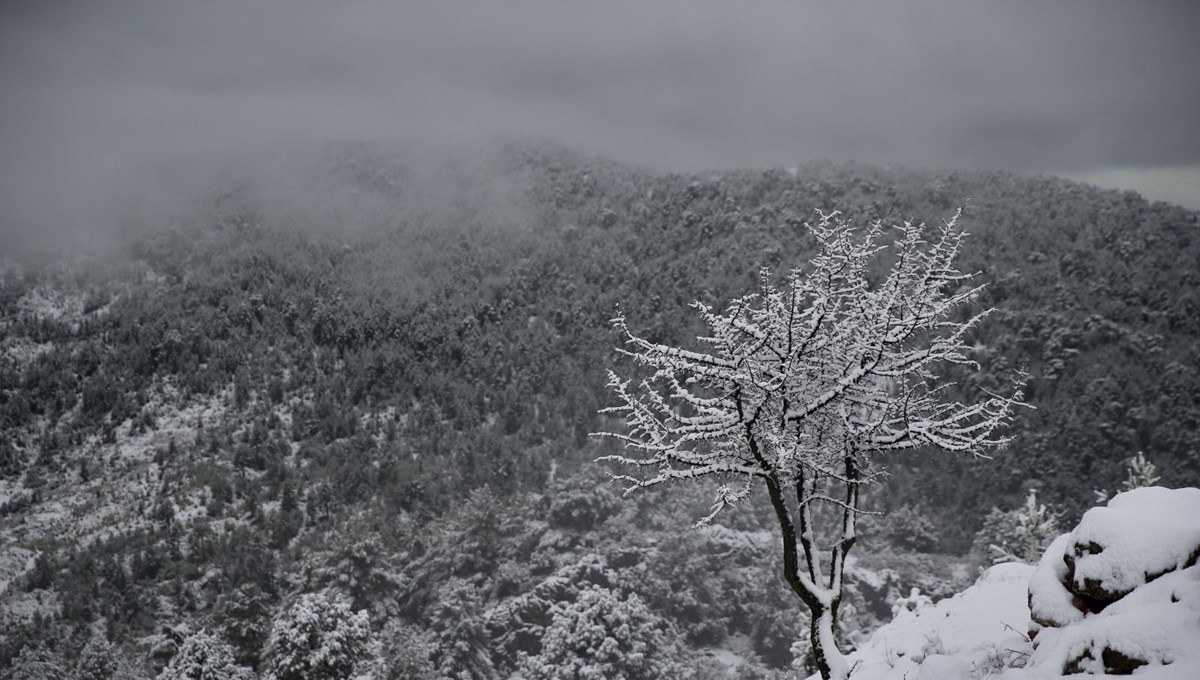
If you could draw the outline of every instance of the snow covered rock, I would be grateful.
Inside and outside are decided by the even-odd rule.
[[[1132,490],[1115,496],[1106,507],[1094,508],[1086,513],[1074,531],[1072,551],[1065,556],[1068,586],[1096,613],[1144,584],[1166,573],[1194,565],[1200,554],[1200,489],[1190,488],[1170,490],[1158,486]]]
[[[1060,536],[1050,544],[1043,555],[1030,581],[1028,591],[1028,601],[1031,616],[1030,637],[1034,638],[1043,627],[1060,627],[1083,620],[1085,608],[1074,600],[1075,596],[1068,587],[1066,552],[1072,542],[1072,535],[1068,533]]]
[[[1060,536],[1047,550],[1029,583],[1030,630],[1036,646],[1031,667],[1058,673],[1087,673],[1127,674],[1146,666],[1139,674],[1155,673],[1154,677],[1186,677],[1200,668],[1200,567],[1195,565],[1200,554],[1200,488],[1170,490],[1151,486],[1119,494],[1103,506],[1088,511],[1073,532]]]

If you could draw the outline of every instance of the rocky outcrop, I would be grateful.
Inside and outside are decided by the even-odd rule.
[[[1188,655],[1200,640],[1200,513],[1200,488],[1170,490],[1153,486],[1117,495],[1105,506],[1088,510],[1075,530],[1056,539],[1046,551],[1029,584],[1029,603],[1036,664],[1055,664],[1065,673],[1130,674],[1142,666],[1171,664]]]

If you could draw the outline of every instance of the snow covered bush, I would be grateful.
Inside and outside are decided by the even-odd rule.
[[[350,677],[355,667],[367,654],[371,633],[366,611],[352,612],[348,602],[330,599],[322,594],[303,594],[294,605],[276,619],[268,641],[268,655],[270,669],[278,680],[338,680]]]
[[[679,678],[682,672],[677,660],[678,651],[666,622],[651,612],[635,594],[625,597],[609,589],[597,586],[582,591],[576,601],[555,606],[552,623],[546,628],[540,654],[523,657],[519,674],[523,680],[556,680],[560,678],[577,678],[583,680],[650,680]]]
[[[157,676],[158,680],[248,680],[253,676],[249,669],[234,664],[234,650],[227,642],[205,631],[201,631],[188,637],[162,672]]]
[[[474,582],[459,578],[450,578],[437,589],[435,602],[426,612],[436,636],[437,649],[436,660],[439,677],[463,680],[470,678],[496,678],[496,669],[490,652],[491,640],[483,614],[486,608],[483,594]]]
[[[986,517],[982,528],[977,532],[973,542],[973,551],[981,555],[986,554],[993,564],[1005,562],[1021,562],[1032,565],[1039,560],[1044,551],[1059,533],[1058,516],[1037,501],[1036,489],[1031,489],[1023,506],[1017,510],[1005,511],[994,508]]]
[[[783,657],[774,663],[787,663],[787,647],[804,628],[799,626],[800,617],[793,602],[772,600],[776,572],[771,561],[771,534],[763,532],[745,532],[714,524],[700,531],[666,534],[652,545],[629,546],[615,559],[626,567],[618,572],[618,585],[624,590],[638,594],[649,607],[672,620],[688,643],[696,647],[715,645],[729,635],[743,633],[750,635],[760,655],[771,656],[759,642],[780,651]],[[784,628],[776,627],[759,636],[757,632],[767,619],[789,621],[793,624]]]
[[[368,609],[379,606],[386,612],[386,605],[394,600],[394,594],[404,586],[403,580],[396,569],[385,558],[377,540],[369,538],[356,541],[338,550],[338,562],[324,576],[333,576],[335,587],[349,596],[351,606],[356,609]]]
[[[1120,598],[1137,587],[1166,573],[1194,565],[1200,553],[1200,489],[1169,490],[1159,487],[1147,487],[1119,494],[1102,507],[1089,510],[1072,533],[1072,546],[1065,558],[1073,591],[1097,601],[1097,607]]]
[[[592,587],[611,587],[613,573],[607,560],[599,554],[584,554],[578,561],[564,565],[528,589],[489,611],[487,626],[492,635],[491,642],[495,646],[498,663],[506,669],[517,664],[523,655],[535,655],[541,652],[545,629],[551,625],[559,604],[576,600],[581,592]]]
[[[1010,547],[1014,549],[1023,543],[1020,530],[1021,522],[1018,509],[1004,510],[998,507],[993,507],[984,517],[981,527],[973,536],[971,550],[972,558],[983,564],[991,564],[993,555],[992,546]],[[1034,558],[1040,558],[1040,554]]]
[[[271,603],[269,595],[254,583],[244,583],[231,593],[223,596],[217,609],[216,619],[217,623],[233,646],[236,664],[257,666],[260,660],[260,653],[270,633],[271,621]]]
[[[997,564],[985,571],[974,585],[957,595],[931,605],[897,607],[895,618],[849,656],[857,680],[1049,680],[1077,674],[1101,675],[1122,674],[1150,680],[1192,680],[1200,675],[1200,545],[1200,488],[1169,490],[1152,486],[1119,494],[1107,506],[1090,509],[1075,529],[1053,541],[1036,568],[1022,563]]]

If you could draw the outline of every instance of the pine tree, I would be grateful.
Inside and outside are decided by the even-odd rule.
[[[249,680],[252,676],[250,670],[234,664],[234,651],[227,642],[203,630],[188,637],[169,663],[158,676],[158,680]]]
[[[654,680],[681,677],[681,670],[675,658],[678,653],[664,621],[649,611],[637,595],[624,597],[606,588],[594,586],[581,592],[576,601],[555,605],[553,619],[543,635],[541,652],[534,656],[524,656],[521,666],[521,676],[529,680],[555,680],[559,678],[602,678],[616,680]]]
[[[1121,486],[1120,491],[1128,491],[1139,488],[1154,486],[1162,478],[1157,472],[1157,467],[1144,456],[1143,452],[1139,451],[1135,456],[1126,460],[1127,475]],[[1106,503],[1110,497],[1109,493],[1103,489],[1093,491],[1097,504]]]
[[[235,660],[240,664],[258,668],[261,650],[268,637],[270,630],[270,614],[271,604],[267,595],[254,583],[244,583],[224,599],[219,614],[219,620],[227,637],[234,646]]]
[[[279,680],[341,680],[350,677],[358,663],[366,657],[371,634],[366,611],[352,612],[348,602],[330,599],[322,594],[305,594],[275,621],[268,643],[268,654],[271,669]]]
[[[1145,458],[1143,452],[1139,451],[1135,456],[1127,461],[1128,472],[1121,491],[1128,491],[1139,488],[1154,486],[1162,478],[1157,473],[1157,467]]]
[[[1011,523],[1008,540],[998,543],[992,543],[988,547],[994,565],[1005,562],[1022,562],[1028,564],[1036,564],[1040,559],[1045,549],[1059,534],[1057,515],[1048,511],[1045,505],[1038,503],[1036,489],[1030,489],[1024,505],[1018,510],[1005,515]]]

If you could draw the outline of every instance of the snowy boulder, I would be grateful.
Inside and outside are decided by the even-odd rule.
[[[1064,673],[1128,674],[1143,666],[1183,668],[1200,661],[1191,651],[1200,639],[1200,540],[1200,488],[1170,490],[1161,487],[1139,488],[1116,496],[1106,506],[1088,510],[1075,530],[1058,538],[1048,548],[1029,582],[1030,632],[1037,646],[1031,665]],[[1176,665],[1187,657],[1189,663]]]
[[[1049,545],[1039,563],[1029,583],[1028,590],[1028,600],[1031,622],[1030,637],[1034,638],[1043,627],[1061,627],[1082,620],[1086,609],[1082,602],[1076,601],[1076,597],[1068,587],[1066,552],[1072,542],[1072,535],[1068,533],[1060,536]]]
[[[1200,489],[1190,488],[1172,490],[1159,487],[1137,489],[1117,495],[1104,507],[1094,508],[1086,513],[1073,533],[1073,548],[1065,556],[1068,586],[1095,613],[1142,585],[1167,573],[1194,565],[1200,555]]]

